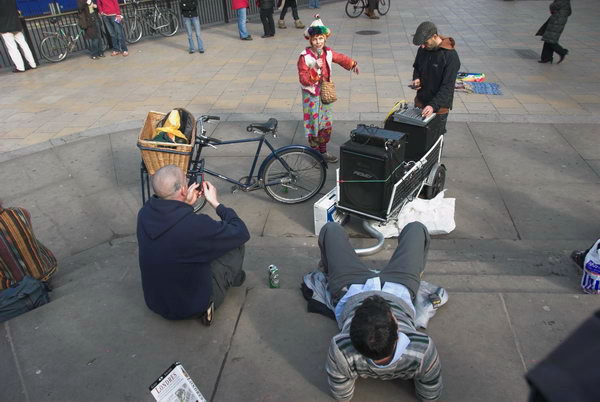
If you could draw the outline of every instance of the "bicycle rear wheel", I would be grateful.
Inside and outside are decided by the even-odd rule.
[[[60,62],[67,56],[68,52],[68,44],[58,35],[51,35],[43,39],[40,45],[40,51],[43,57],[47,60],[51,62]]]
[[[379,0],[377,10],[380,15],[385,15],[389,12],[391,0]]]
[[[179,20],[177,16],[172,11],[162,10],[156,21],[155,29],[163,36],[168,37],[173,36],[177,32],[179,25]]]
[[[265,190],[268,195],[277,201],[287,204],[295,204],[308,200],[318,193],[324,185],[326,177],[326,171],[320,159],[308,150],[289,149],[282,151],[276,151],[277,157],[271,159],[267,164],[263,172],[262,178]]]
[[[363,13],[364,7],[362,0],[348,0],[345,7],[345,11],[347,15],[351,18],[357,18]]]
[[[126,41],[131,44],[137,42],[141,39],[143,32],[143,28],[141,24],[135,17],[132,22],[128,24],[126,23],[125,31],[126,33]]]

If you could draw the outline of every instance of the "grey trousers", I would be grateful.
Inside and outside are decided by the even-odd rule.
[[[362,284],[372,277],[379,276],[383,285],[387,281],[401,284],[409,288],[413,301],[420,285],[420,279],[424,270],[430,241],[430,236],[425,226],[419,222],[413,222],[405,226],[398,238],[398,244],[388,264],[377,273],[373,272],[361,261],[351,245],[347,233],[338,223],[329,222],[321,229],[318,240],[321,253],[321,262],[328,277],[328,289],[335,303],[341,298],[349,286],[353,284]]]
[[[222,256],[211,262],[212,280],[212,299],[216,309],[223,303],[227,290],[233,286],[241,286],[244,276],[242,268],[245,250],[245,246],[243,245],[238,248],[232,249]]]

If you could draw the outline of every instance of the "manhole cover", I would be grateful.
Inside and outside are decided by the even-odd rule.
[[[365,30],[361,31],[357,31],[356,34],[361,35],[376,35],[381,33],[380,31],[372,30]]]
[[[537,59],[539,58],[538,53],[530,49],[513,49],[515,53],[522,58],[529,59]]]

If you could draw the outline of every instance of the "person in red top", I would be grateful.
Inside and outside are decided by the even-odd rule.
[[[117,0],[97,0],[97,4],[99,12],[106,26],[112,42],[113,50],[110,56],[115,56],[121,54],[124,56],[128,56],[128,48],[125,39],[125,35],[122,23],[123,17]]]
[[[319,151],[327,162],[332,163],[338,162],[338,158],[327,151],[327,144],[330,140],[333,126],[332,111],[332,103],[326,104],[321,101],[321,82],[326,81],[331,81],[332,63],[338,64],[344,68],[358,74],[359,70],[356,61],[346,55],[334,51],[325,45],[327,39],[331,33],[330,29],[323,25],[318,13],[314,22],[306,30],[304,36],[310,41],[310,45],[300,54],[297,64],[300,83],[302,87],[304,122],[304,130],[310,146],[314,149]]]

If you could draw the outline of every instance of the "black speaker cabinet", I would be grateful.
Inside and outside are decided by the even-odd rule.
[[[338,208],[357,212],[374,217],[385,219],[394,185],[404,174],[403,160],[404,146],[393,147],[367,145],[350,140],[340,147],[340,162],[339,185],[340,191],[338,203]]]
[[[435,143],[443,133],[443,124],[437,115],[425,126],[423,127],[395,121],[392,113],[385,122],[384,129],[405,133],[406,135],[406,146],[405,159],[408,161],[419,161]]]

